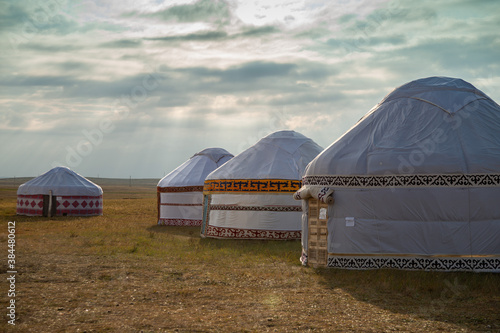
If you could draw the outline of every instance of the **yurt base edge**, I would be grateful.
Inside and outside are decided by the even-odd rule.
[[[333,268],[352,269],[357,270],[380,269],[422,270],[431,271],[463,271],[486,272],[500,272],[500,257],[497,256],[493,257],[411,257],[389,256],[341,256],[329,255],[328,260],[327,267]]]
[[[202,220],[179,219],[174,219],[160,218],[158,222],[158,225],[169,226],[201,226]]]
[[[244,229],[221,227],[207,225],[205,232],[206,237],[216,238],[223,239],[221,238],[250,239],[259,239],[282,240],[292,240],[301,238],[301,231],[288,231],[268,230],[248,229]]]

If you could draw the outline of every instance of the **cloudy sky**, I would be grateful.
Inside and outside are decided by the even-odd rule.
[[[56,165],[67,165],[84,176],[124,178],[161,178],[198,151],[208,147],[222,147],[236,155],[266,135],[280,129],[292,129],[310,137],[324,148],[332,143],[395,87],[419,78],[431,76],[459,77],[476,86],[500,103],[500,2],[476,0],[413,1],[355,0],[262,0],[88,1],[0,1],[0,177],[38,176]]]

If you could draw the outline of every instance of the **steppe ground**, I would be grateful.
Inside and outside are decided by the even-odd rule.
[[[352,271],[303,267],[299,263],[300,241],[267,241],[202,239],[196,227],[164,227],[156,225],[156,180],[132,180],[92,179],[104,189],[104,216],[83,218],[60,217],[50,218],[15,216],[17,186],[27,179],[0,180],[0,236],[1,270],[0,297],[3,314],[0,323],[0,331],[11,332],[291,332],[500,332],[500,274],[421,272],[386,270]],[[16,314],[15,327],[7,323],[8,285],[7,280],[8,238],[7,221],[16,221],[16,269],[15,294]]]

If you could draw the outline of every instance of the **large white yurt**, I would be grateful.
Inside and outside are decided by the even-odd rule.
[[[301,207],[293,198],[293,193],[301,187],[301,177],[306,166],[322,149],[315,142],[299,133],[292,131],[278,131],[265,137],[207,176],[204,189],[204,204],[203,223],[201,233],[202,237],[226,238],[263,239],[300,239],[301,231]]]
[[[207,148],[195,154],[188,160],[160,180],[157,186],[158,200],[158,225],[184,226],[200,226],[202,221],[203,184],[207,175],[233,157],[229,152],[221,148]]]
[[[19,186],[17,193],[17,215],[40,216],[82,216],[103,215],[103,202],[102,198],[103,192],[101,187],[66,167],[55,167],[47,172]]]
[[[500,122],[500,106],[478,89],[461,79],[442,77],[430,77],[410,82],[392,91],[354,126],[315,158],[307,167],[303,180],[303,186],[294,196],[304,202],[303,250],[302,263],[352,269],[391,268],[417,270],[431,270],[500,271]]]

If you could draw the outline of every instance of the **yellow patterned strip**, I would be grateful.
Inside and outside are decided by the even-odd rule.
[[[238,179],[236,180],[206,180],[204,184],[204,194],[231,192],[242,192],[247,193],[251,192],[268,193],[295,193],[301,186],[301,180],[269,179]]]

